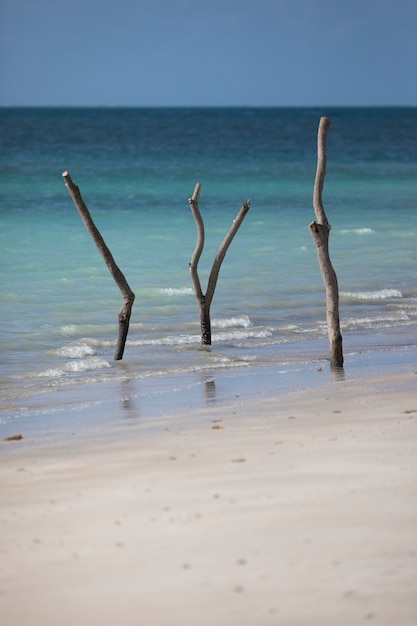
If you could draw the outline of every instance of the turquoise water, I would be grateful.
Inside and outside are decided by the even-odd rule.
[[[313,220],[312,195],[316,164],[317,125],[322,114],[332,119],[328,140],[328,164],[323,199],[331,225],[330,249],[341,292],[340,312],[346,362],[355,353],[416,345],[417,307],[417,108],[364,109],[35,109],[0,109],[1,151],[0,159],[1,351],[1,400],[4,418],[19,410],[25,398],[40,391],[101,382],[270,365],[281,366],[326,361],[328,349],[325,322],[324,289],[308,224]],[[200,208],[206,226],[206,242],[199,273],[204,287],[216,252],[243,201],[249,197],[252,205],[223,263],[212,307],[213,344],[210,350],[200,347],[198,312],[187,267],[196,243],[196,230],[188,202],[196,183],[201,182]],[[80,190],[97,226],[136,295],[124,362],[113,363],[121,296],[73,204],[60,174],[67,169]]]

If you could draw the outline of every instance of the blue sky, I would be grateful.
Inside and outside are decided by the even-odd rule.
[[[210,106],[409,105],[417,105],[417,0],[68,0],[0,0],[0,105]]]

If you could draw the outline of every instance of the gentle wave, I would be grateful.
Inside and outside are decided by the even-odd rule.
[[[351,292],[341,292],[340,295],[343,298],[357,300],[369,300],[373,301],[378,300],[401,298],[403,297],[402,293],[396,289],[384,289],[375,291]]]
[[[76,325],[70,324],[72,325],[66,325],[61,327],[60,329],[60,333],[67,336],[72,336],[78,333],[78,326]]]
[[[109,362],[103,359],[96,357],[92,357],[77,361],[71,361],[66,363],[65,368],[68,371],[75,372],[79,372],[99,369],[106,368],[110,368],[111,366]]]
[[[376,232],[371,228],[359,228],[355,229],[342,229],[337,231],[338,233],[343,234],[356,234],[360,235],[373,234]]]
[[[88,356],[93,356],[95,353],[92,347],[83,342],[72,345],[64,346],[56,350],[50,352],[50,353],[62,358],[68,358],[77,359],[82,358]]]
[[[363,317],[346,318],[341,320],[341,325],[344,330],[367,330],[371,329],[376,330],[386,328],[394,328],[400,326],[408,326],[407,322],[412,323],[412,322],[405,312],[401,311],[394,315],[382,315]]]
[[[249,317],[245,315],[242,316],[223,319],[212,319],[212,328],[222,328],[240,327],[247,328],[253,325]]]
[[[239,341],[252,338],[258,338],[263,339],[268,338],[272,336],[272,332],[268,330],[261,330],[255,331],[238,331],[217,333],[213,336],[216,341],[230,341],[239,340]]]
[[[103,359],[96,357],[88,357],[84,359],[69,361],[59,367],[53,368],[39,372],[29,374],[29,377],[46,378],[60,378],[70,372],[84,372],[106,368],[112,368],[109,362]]]
[[[201,334],[179,334],[177,335],[169,335],[158,338],[150,338],[136,339],[129,341],[129,345],[134,346],[174,346],[195,345],[201,343]],[[213,343],[255,338],[265,338],[273,336],[271,331],[262,329],[258,330],[240,330],[236,329],[229,332],[218,332],[212,333],[212,337]]]
[[[181,288],[162,288],[160,289],[160,293],[167,295],[171,297],[174,296],[189,295],[193,295],[193,289],[190,287],[183,287]]]
[[[197,344],[201,342],[201,335],[177,334],[179,335],[170,335],[158,338],[154,338],[134,339],[129,341],[129,345],[134,346],[162,346],[166,345],[169,346],[180,345]]]
[[[79,337],[80,333],[82,335],[85,341],[90,341],[90,335],[95,335],[98,328],[102,332],[110,333],[114,333],[115,324],[70,324],[61,326],[56,329],[54,334],[59,334],[57,335],[70,338],[73,337]]]

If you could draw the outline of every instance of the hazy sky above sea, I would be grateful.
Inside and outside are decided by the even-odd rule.
[[[208,106],[417,105],[417,0],[69,0],[0,0],[0,105],[49,105]]]

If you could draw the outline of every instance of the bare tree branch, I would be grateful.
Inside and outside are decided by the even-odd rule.
[[[329,225],[322,201],[322,195],[326,173],[327,159],[327,148],[326,150],[328,132],[331,123],[329,118],[322,117],[319,124],[317,143],[317,165],[313,196],[313,205],[316,217],[317,223],[329,229],[332,227]]]
[[[205,232],[203,220],[199,210],[198,204],[201,187],[201,183],[197,183],[194,190],[193,196],[188,200],[193,214],[197,229],[197,241],[195,249],[193,253],[191,261],[189,265],[192,280],[197,300],[200,300],[203,296],[200,282],[198,274],[198,264],[204,247],[205,239]]]
[[[330,348],[330,362],[332,367],[343,367],[343,362],[342,338],[340,330],[339,309],[339,293],[337,277],[330,259],[328,244],[331,227],[327,219],[322,200],[322,195],[326,170],[326,154],[327,136],[330,124],[330,119],[322,117],[319,124],[317,146],[317,165],[313,196],[313,204],[317,222],[312,222],[309,226],[310,232],[316,245],[319,265],[321,271],[326,292],[326,316]]]
[[[227,234],[219,248],[213,264],[211,272],[209,277],[207,290],[206,297],[211,304],[213,298],[221,266],[230,245],[250,208],[250,200],[246,200],[242,205]]]
[[[119,331],[114,360],[122,360],[129,327],[132,306],[136,295],[131,290],[125,277],[117,265],[110,251],[95,224],[84,202],[79,189],[72,180],[68,172],[64,171],[62,175],[74,203],[86,227],[105,262],[123,297],[123,303],[118,315],[119,323]]]
[[[204,229],[204,223],[198,205],[199,196],[201,188],[200,183],[197,183],[194,190],[193,196],[188,200],[193,214],[197,229],[197,243],[189,266],[196,299],[199,306],[200,315],[201,341],[202,345],[211,345],[211,330],[210,309],[214,294],[221,266],[230,245],[244,219],[250,207],[250,201],[246,200],[243,204],[225,238],[219,248],[212,266],[206,293],[203,293],[198,273],[198,263],[202,254],[205,240]]]

